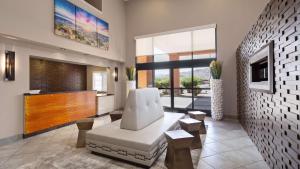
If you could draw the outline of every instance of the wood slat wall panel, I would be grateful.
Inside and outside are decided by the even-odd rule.
[[[84,65],[79,65],[66,63],[47,60],[36,58],[30,58],[30,90],[40,90],[46,93],[52,92],[75,91],[87,90],[87,67]]]
[[[253,141],[257,146],[264,158],[271,168],[288,169],[300,169],[300,102],[299,98],[300,92],[300,83],[299,79],[300,71],[300,43],[299,39],[300,31],[300,0],[271,0],[254,25],[241,44],[237,51],[238,110],[241,123],[246,130]],[[273,39],[275,43],[274,51],[275,83],[275,94],[268,94],[250,90],[248,86],[248,75],[249,58],[259,49]]]

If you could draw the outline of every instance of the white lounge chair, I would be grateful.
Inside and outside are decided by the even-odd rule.
[[[129,161],[146,166],[151,166],[153,163],[166,148],[166,140],[164,134],[165,131],[171,130],[179,128],[178,120],[184,117],[185,115],[181,113],[176,113],[164,112],[160,102],[159,90],[155,88],[147,88],[143,89],[131,90],[128,97],[122,119],[106,125],[98,127],[88,132],[86,137],[87,149],[91,151]]]

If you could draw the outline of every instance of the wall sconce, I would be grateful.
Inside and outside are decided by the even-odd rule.
[[[118,67],[115,67],[114,73],[114,77],[116,82],[118,81]]]
[[[15,52],[11,51],[6,51],[5,54],[5,75],[4,80],[9,81],[14,81],[15,79]]]

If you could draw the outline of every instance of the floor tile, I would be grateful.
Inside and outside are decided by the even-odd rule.
[[[241,151],[235,150],[237,151],[231,151],[220,154],[220,155],[226,159],[227,159],[234,162],[235,164],[239,166],[243,166],[248,165],[257,161],[257,160],[254,156],[254,159],[251,155],[250,157],[247,153]]]
[[[14,148],[13,148],[11,149],[1,149],[0,152],[0,158],[3,158],[11,156],[17,152],[19,150]]]
[[[36,160],[39,155],[40,154],[34,153],[31,154],[21,155],[14,156],[7,160],[2,166],[3,169],[5,168],[8,169],[16,169],[34,161]]]
[[[246,169],[270,169],[267,164],[263,161],[260,161],[246,166],[242,166]]]
[[[223,142],[221,143],[233,149],[240,149],[245,147],[254,146],[254,145],[250,138],[248,136],[246,137],[241,137],[233,139],[221,141]]]
[[[0,160],[0,169],[3,168],[1,166],[6,162],[8,162],[6,161],[10,158],[8,157],[1,157]]]
[[[245,148],[241,149],[241,151],[245,153],[249,156],[250,156],[257,161],[261,161],[264,160],[262,156],[257,149],[256,146],[252,146]]]
[[[239,164],[234,163],[234,162],[227,159],[220,155],[213,155],[215,156],[211,156],[200,159],[206,162],[206,163],[216,169],[233,169],[239,167]]]
[[[218,154],[218,153],[211,149],[206,146],[203,146],[202,150],[201,151],[201,158],[207,157],[210,156]]]
[[[36,168],[50,169],[55,168],[76,168],[84,166],[85,169],[101,168],[112,169],[138,169],[140,167],[120,161],[92,154],[84,148],[77,149],[76,146],[78,131],[77,127],[75,124],[25,139],[8,145],[0,146],[0,169],[29,168],[27,169]],[[206,118],[207,134],[202,134],[201,139],[204,147],[201,149],[191,151],[195,168],[202,169],[252,169],[256,168],[263,169],[267,169],[267,166],[257,149],[239,123],[235,120],[214,121],[209,118]],[[96,118],[94,124],[93,128],[110,123],[111,123],[110,116],[103,116],[105,117]],[[165,152],[151,169],[167,169],[164,165]]]
[[[208,164],[203,160],[199,160],[198,164],[197,169],[215,169],[213,167]]]
[[[205,144],[205,148],[206,147],[214,151],[215,152],[220,153],[232,150],[233,149],[219,142],[215,142],[211,143]]]

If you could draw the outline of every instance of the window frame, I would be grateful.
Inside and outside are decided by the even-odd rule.
[[[135,37],[135,41],[136,40],[140,38],[147,38],[147,37],[163,35],[172,33],[176,33],[186,31],[196,31],[194,30],[213,28],[215,29],[215,55],[217,55],[213,58],[209,58],[193,59],[193,52],[195,51],[192,51],[192,59],[190,60],[178,60],[174,61],[158,62],[138,63],[137,60],[138,57],[135,56],[136,74],[136,82],[137,80],[136,86],[138,89],[138,71],[143,70],[151,70],[155,71],[157,69],[170,69],[170,76],[173,77],[173,69],[182,68],[192,68],[192,81],[194,81],[194,68],[205,67],[209,67],[209,65],[213,60],[217,60],[218,58],[217,34],[217,27],[216,23],[211,25],[207,25],[203,26],[184,29],[171,31],[155,34],[140,36]],[[174,99],[171,99],[171,110],[185,111],[189,109],[184,109],[176,108],[174,106]],[[170,88],[165,88],[171,90],[171,97],[174,98],[174,88],[172,83]],[[192,86],[193,95],[192,98],[192,106],[194,109],[194,89],[198,90]],[[154,78],[152,78],[153,87],[154,85]],[[169,82],[173,83],[173,81],[171,78]],[[206,113],[210,114],[210,111]],[[193,41],[193,37],[192,40]]]

